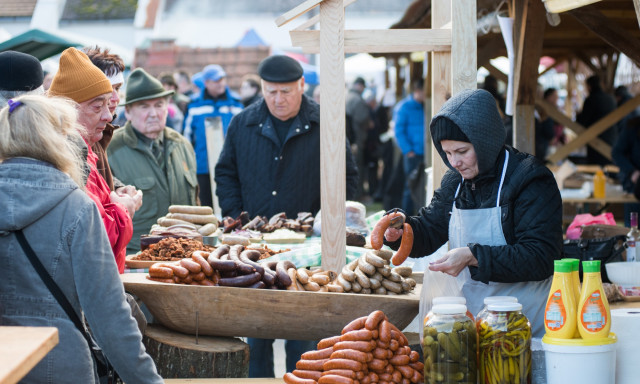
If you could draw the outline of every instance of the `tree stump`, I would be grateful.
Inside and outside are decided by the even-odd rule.
[[[199,336],[197,345],[195,335],[188,335],[176,332],[157,324],[148,324],[143,340],[147,351],[156,364],[158,372],[163,378],[244,378],[248,377],[249,363],[249,346],[239,339],[228,337]]]

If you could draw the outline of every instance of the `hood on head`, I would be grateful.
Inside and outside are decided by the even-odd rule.
[[[450,98],[433,118],[430,125],[430,130],[432,137],[443,137],[438,130],[453,125],[463,132],[474,147],[478,160],[479,175],[492,169],[505,143],[506,137],[506,131],[499,113],[496,101],[490,93],[484,90],[464,90]],[[442,148],[440,141],[434,141],[434,145],[447,167],[454,169],[448,161],[447,157]]]

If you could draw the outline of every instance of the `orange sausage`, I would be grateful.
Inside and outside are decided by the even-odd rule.
[[[212,281],[208,279],[205,279],[198,282],[198,283],[203,286],[215,286],[216,284]]]
[[[194,273],[196,274],[191,274],[192,279],[195,281],[200,281],[205,280],[206,276],[204,272],[200,271],[202,272]]]
[[[399,343],[396,339],[392,339],[389,344],[389,350],[396,352],[400,347]]]
[[[186,278],[189,274],[189,270],[181,266],[176,262],[177,263],[166,263],[165,265],[173,270],[173,274],[178,277],[182,279]]]
[[[180,265],[188,270],[193,273],[197,273],[201,271],[202,267],[196,262],[190,259],[188,259],[184,258],[179,261]]]
[[[173,272],[170,268],[156,264],[153,264],[149,269],[149,275],[151,278],[162,279],[171,279],[173,276]]]
[[[213,269],[206,259],[206,258],[202,255],[207,253],[206,252],[200,251],[194,251],[192,254],[192,259],[196,262],[201,265],[202,271],[207,276],[212,276],[213,274]]]
[[[364,352],[369,352],[373,350],[375,346],[371,343],[366,341],[340,341],[333,345],[334,351],[344,349],[351,349]]]
[[[403,377],[400,371],[396,370],[394,370],[392,374],[392,381],[396,383],[400,383]]]
[[[346,369],[334,369],[326,371],[325,371],[321,373],[321,376],[334,375],[346,377],[353,379],[356,379],[356,372]],[[362,371],[357,371],[360,372]]]
[[[299,370],[295,369],[292,373],[299,378],[309,379],[318,381],[317,380],[321,377],[322,373],[323,372],[317,371],[303,370]]]
[[[340,336],[334,336],[332,337],[326,338],[319,341],[317,345],[318,350],[325,349],[325,348],[333,346],[335,344],[340,341]]]
[[[392,326],[391,331],[391,338],[398,341],[400,345],[400,346],[404,346],[408,345],[408,340],[405,335],[394,326]]]
[[[373,350],[373,357],[377,359],[386,359],[390,358],[389,353],[391,351],[387,350],[389,349],[383,348],[378,347]]]
[[[402,264],[406,259],[410,253],[412,249],[414,238],[413,231],[411,227],[408,223],[404,223],[403,227],[403,231],[401,243],[400,247],[396,253],[391,259],[392,265],[398,266]]]
[[[323,376],[318,380],[318,384],[354,384],[354,383],[353,379],[341,376],[335,375],[326,375],[328,376]]]
[[[416,351],[411,351],[409,355],[410,355],[410,362],[413,363],[418,362],[420,357],[418,352]]]
[[[156,278],[148,276],[146,276],[147,279],[153,281],[172,284],[174,283],[174,280],[169,278]]]
[[[327,360],[323,365],[323,370],[327,371],[334,369],[346,369],[354,371],[358,371],[362,370],[363,366],[360,362],[352,360],[346,359],[332,359]]]
[[[320,360],[299,360],[296,364],[296,369],[301,370],[322,371],[323,371],[323,364],[329,359],[322,359]]]
[[[422,372],[424,368],[424,364],[422,362],[418,361],[417,361],[409,364],[409,366],[413,368],[415,370]]]
[[[379,380],[382,381],[391,381],[392,379],[392,375],[388,373],[383,373],[379,374]]]
[[[343,335],[348,332],[356,330],[359,330],[363,328],[367,319],[367,316],[363,316],[352,321],[344,327],[341,333]]]
[[[394,355],[389,361],[392,365],[396,366],[403,365],[408,365],[410,362],[410,357],[407,355]]]
[[[333,352],[333,348],[332,347],[328,347],[323,349],[319,350],[310,351],[306,352],[301,355],[301,359],[306,360],[315,360],[326,359],[330,357]]]
[[[341,337],[341,341],[368,341],[372,339],[373,339],[373,332],[367,329],[358,329],[360,330],[355,330],[344,333]]]
[[[346,349],[338,350],[332,352],[330,356],[331,359],[338,358],[348,359],[360,362],[365,363],[371,360],[372,354],[356,350]]]
[[[291,373],[287,372],[283,377],[284,382],[287,384],[316,384],[316,381],[312,379],[301,378],[297,377]]]
[[[416,371],[414,369],[407,365],[403,366],[397,366],[396,369],[399,370],[402,374],[404,378],[411,379]]]
[[[373,331],[373,330],[377,330],[378,327],[380,322],[385,319],[385,315],[382,311],[378,310],[372,312],[367,318],[364,325],[366,329]]]
[[[379,250],[381,249],[383,244],[384,238],[384,234],[390,225],[391,219],[403,215],[400,213],[394,212],[389,214],[382,217],[376,224],[371,234],[371,244],[374,249]]]
[[[373,360],[368,363],[368,365],[369,369],[373,371],[382,373],[385,369],[388,364],[387,360],[376,359],[374,358]]]
[[[379,330],[379,340],[385,343],[389,343],[391,339],[391,324],[388,320],[384,320],[380,323]]]
[[[423,382],[423,376],[419,371],[415,371],[414,369],[414,373],[411,379],[411,383],[417,384]]]

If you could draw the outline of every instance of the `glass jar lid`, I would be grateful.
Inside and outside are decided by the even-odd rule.
[[[448,315],[461,314],[465,314],[467,310],[466,305],[460,304],[438,304],[440,305],[435,305],[432,309],[433,314],[438,315]]]
[[[488,311],[498,311],[503,312],[514,311],[518,311],[522,310],[522,305],[523,304],[519,303],[499,302],[501,303],[492,303],[487,306]]]
[[[511,296],[490,296],[485,298],[484,299],[484,304],[487,305],[494,303],[507,302],[512,302],[517,303],[518,301],[517,297]]]

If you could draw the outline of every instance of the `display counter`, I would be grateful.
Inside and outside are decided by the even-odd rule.
[[[52,349],[59,343],[58,329],[54,327],[33,327],[11,326],[0,326],[0,384],[10,384],[17,383]]]

